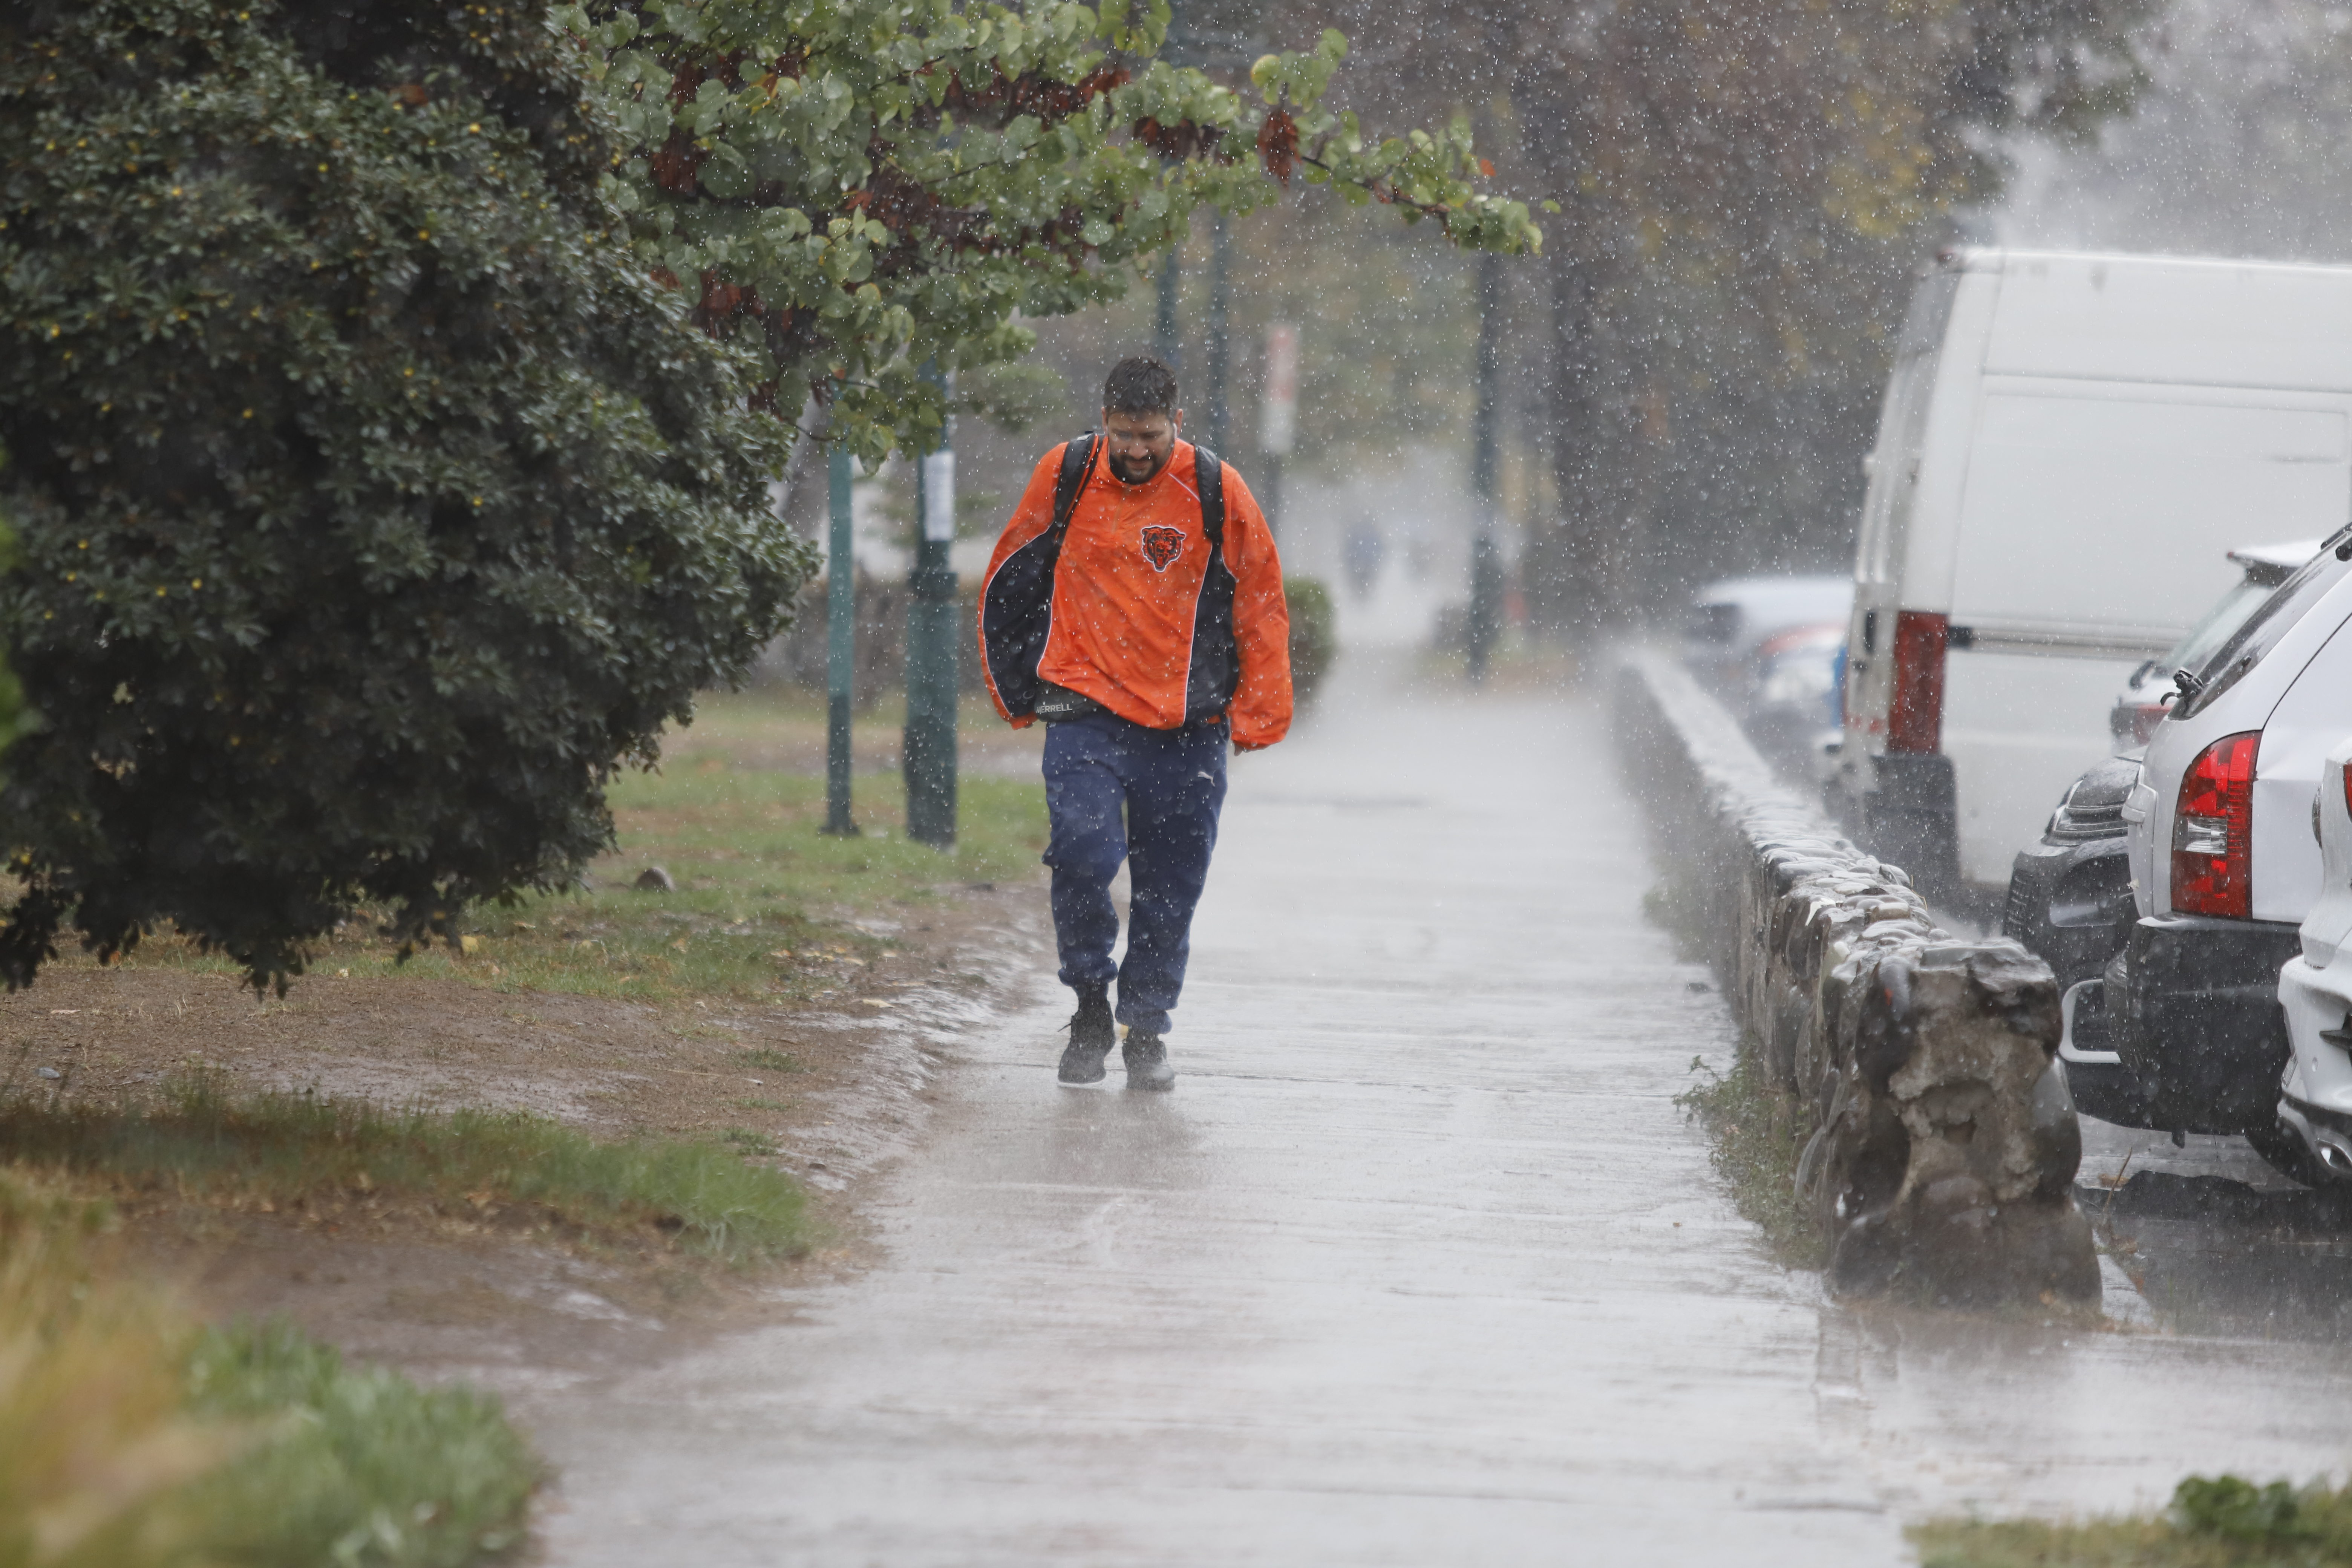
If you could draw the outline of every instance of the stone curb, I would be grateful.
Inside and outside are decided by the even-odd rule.
[[[2099,1300],[2101,1281],[2091,1229],[2072,1197],[2081,1151],[2079,1128],[2055,1058],[2061,1022],[2055,981],[2044,963],[2009,938],[1960,942],[1936,926],[1906,873],[1857,849],[1811,804],[1780,782],[1727,711],[1672,657],[1646,648],[1622,655],[1613,679],[1614,729],[1619,754],[1649,816],[1675,921],[1703,942],[1741,1027],[1741,1043],[1810,1113],[1813,1129],[1795,1180],[1832,1244],[1826,1279],[1840,1294],[1897,1294],[1954,1306]]]

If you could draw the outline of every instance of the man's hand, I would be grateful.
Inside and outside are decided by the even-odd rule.
[[[1257,752],[1267,749],[1267,743],[1255,743],[1244,742],[1237,740],[1233,743],[1236,753]]]

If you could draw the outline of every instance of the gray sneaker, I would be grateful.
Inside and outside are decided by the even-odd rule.
[[[1122,1047],[1122,1055],[1127,1072],[1129,1089],[1163,1090],[1173,1089],[1176,1079],[1175,1071],[1168,1062],[1163,1038],[1159,1035],[1130,1028]]]
[[[1117,1039],[1113,1013],[1105,994],[1081,993],[1078,1010],[1069,1025],[1070,1040],[1059,1062],[1058,1080],[1065,1085],[1085,1085],[1098,1082],[1106,1077],[1105,1059]]]

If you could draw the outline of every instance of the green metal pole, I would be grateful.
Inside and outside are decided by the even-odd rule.
[[[1181,373],[1182,346],[1181,337],[1181,255],[1189,234],[1179,234],[1163,255],[1159,275],[1154,343],[1154,354],[1173,372]],[[1187,0],[1169,0],[1169,26],[1160,56],[1174,67],[1198,66],[1198,47],[1186,16]]]
[[[1181,353],[1180,336],[1181,240],[1163,253],[1159,277],[1155,321],[1154,354],[1172,371],[1181,371]]]
[[[1227,217],[1221,212],[1215,216],[1213,232],[1211,287],[1207,335],[1208,417],[1208,446],[1222,457],[1231,451],[1228,411],[1230,283],[1230,231]]]
[[[943,429],[940,447],[923,455],[917,463],[919,533],[914,569],[910,576],[907,649],[907,715],[902,752],[908,837],[944,850],[955,845],[957,812],[957,649],[961,633],[956,578],[950,557],[955,531],[952,419]],[[945,380],[927,368],[926,377],[945,387]]]
[[[852,707],[855,667],[855,567],[853,541],[852,458],[836,445],[828,457],[829,502],[827,626],[827,817],[823,832],[837,836],[857,836],[859,831],[851,816]]]
[[[1474,684],[1483,681],[1493,646],[1499,633],[1502,574],[1496,533],[1498,489],[1498,401],[1502,320],[1500,257],[1488,251],[1478,258],[1477,288],[1480,316],[1476,350],[1476,386],[1472,480],[1476,512],[1471,556],[1470,599],[1465,631],[1468,678]]]

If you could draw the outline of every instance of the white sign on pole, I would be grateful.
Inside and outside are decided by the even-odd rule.
[[[951,448],[931,452],[921,460],[924,492],[923,537],[927,542],[951,542],[955,537],[954,454]]]
[[[1295,437],[1297,370],[1297,331],[1294,325],[1277,322],[1267,327],[1265,380],[1261,407],[1260,447],[1265,453],[1280,457],[1292,451]]]

